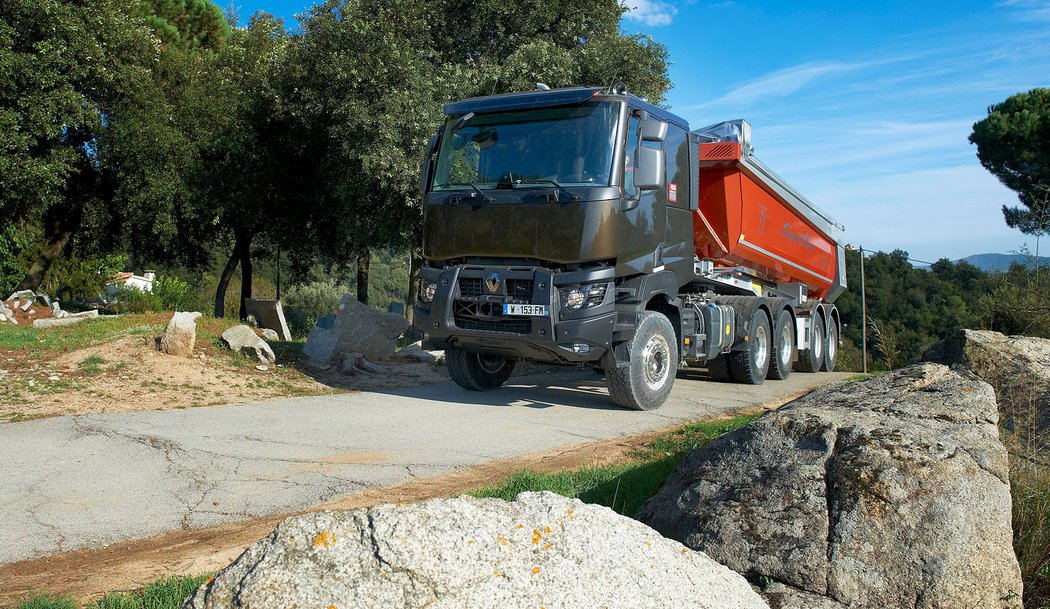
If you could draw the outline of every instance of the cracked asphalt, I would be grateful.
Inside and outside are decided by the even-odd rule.
[[[669,401],[657,411],[637,412],[619,409],[610,402],[603,382],[593,372],[573,369],[512,379],[503,389],[485,393],[468,392],[448,383],[398,390],[286,399],[207,408],[62,417],[0,425],[0,523],[0,564],[146,537],[180,529],[195,528],[301,510],[361,491],[400,484],[415,478],[433,477],[493,460],[513,458],[586,441],[615,438],[754,408],[823,384],[844,379],[847,374],[794,374],[786,381],[769,381],[758,387],[708,382],[701,370],[682,371]]]

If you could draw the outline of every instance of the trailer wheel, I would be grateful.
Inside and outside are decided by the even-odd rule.
[[[828,327],[828,332],[825,351],[825,357],[823,362],[822,371],[832,372],[836,369],[839,341],[839,331],[837,323],[832,319]]]
[[[795,351],[795,334],[792,314],[786,309],[780,312],[776,319],[776,323],[773,330],[773,343],[774,355],[769,368],[768,377],[775,380],[787,379],[791,372]]]
[[[496,389],[503,385],[512,373],[515,365],[514,361],[502,356],[494,355],[486,355],[469,352],[457,347],[447,348],[445,353],[448,371],[454,382],[463,388],[473,391],[486,391]]]
[[[825,332],[823,320],[818,314],[814,313],[812,320],[812,333],[809,349],[800,350],[798,359],[795,365],[795,369],[802,372],[818,372],[824,364],[825,338]]]
[[[641,316],[635,335],[627,344],[630,361],[627,367],[606,366],[606,375],[609,392],[614,402],[623,407],[638,410],[650,410],[658,408],[667,399],[677,372],[679,357],[675,330],[667,318],[658,312],[646,311]]]
[[[740,383],[759,385],[765,380],[768,371],[773,350],[768,318],[762,309],[755,308],[750,323],[746,350],[740,351],[734,351],[729,354],[730,360],[729,368],[734,380]]]
[[[723,354],[706,362],[708,372],[712,380],[721,381],[732,381],[728,354]]]

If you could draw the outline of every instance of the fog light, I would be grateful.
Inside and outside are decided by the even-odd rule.
[[[586,299],[586,294],[580,287],[574,287],[564,293],[564,299],[566,307],[572,309],[578,309],[583,306]]]
[[[436,283],[429,282],[422,285],[420,291],[420,299],[424,302],[432,302],[435,296],[437,287]]]
[[[559,344],[559,347],[576,354],[588,354],[591,350],[591,345],[584,343],[574,343],[570,344]]]

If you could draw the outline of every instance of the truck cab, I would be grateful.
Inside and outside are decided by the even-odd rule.
[[[714,359],[737,343],[732,309],[698,295],[709,291],[698,281],[693,225],[699,199],[699,136],[690,132],[686,121],[616,87],[608,89],[591,87],[536,91],[468,99],[445,105],[446,120],[430,142],[421,173],[421,192],[424,199],[424,259],[413,320],[431,348],[444,349],[452,380],[471,390],[488,390],[502,386],[519,360],[594,366],[605,372],[614,402],[640,410],[658,407],[666,398],[683,357]]]

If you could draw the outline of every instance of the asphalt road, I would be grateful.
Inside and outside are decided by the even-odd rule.
[[[844,374],[793,374],[787,381],[769,381],[757,387],[707,382],[701,370],[682,371],[669,401],[655,412],[619,410],[608,398],[603,381],[589,371],[571,370],[511,379],[506,387],[490,393],[471,393],[449,383],[378,393],[367,392],[206,408],[64,417],[0,425],[0,523],[0,564],[164,533],[304,509],[356,492],[403,483],[415,477],[432,477],[492,460],[517,457],[577,443],[639,433],[767,404],[806,389],[844,378]]]

